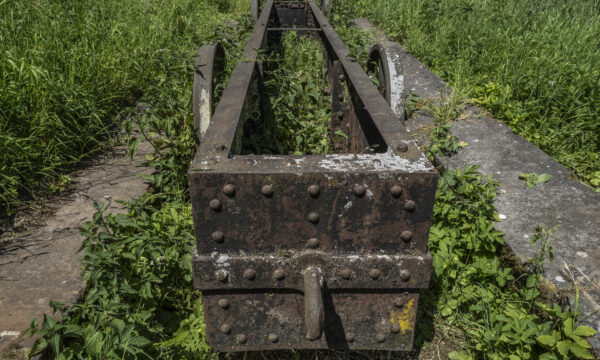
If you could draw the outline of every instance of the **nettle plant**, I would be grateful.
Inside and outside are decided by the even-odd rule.
[[[499,253],[504,242],[502,233],[494,229],[494,222],[500,221],[493,205],[498,184],[491,177],[485,178],[478,172],[478,166],[468,166],[464,170],[446,171],[440,179],[429,243],[433,258],[434,275],[431,289],[426,295],[436,308],[436,312],[448,323],[463,330],[467,338],[467,351],[451,353],[451,359],[473,359],[477,358],[494,359],[594,359],[589,350],[590,346],[585,338],[595,334],[595,330],[584,326],[575,326],[579,312],[564,310],[556,304],[548,305],[544,302],[539,289],[541,271],[531,274],[517,274],[513,269],[503,266]]]

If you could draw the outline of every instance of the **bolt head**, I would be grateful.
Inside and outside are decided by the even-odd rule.
[[[347,332],[345,335],[346,341],[350,342],[354,342],[356,338],[355,334],[352,332]]]
[[[412,237],[412,232],[410,231],[403,231],[400,235],[401,239],[405,242],[407,242],[411,241]]]
[[[414,201],[410,200],[405,203],[405,209],[410,212],[414,211],[416,207],[416,203]]]
[[[320,218],[319,214],[316,212],[310,212],[308,215],[308,219],[310,222],[315,224],[319,222],[319,218]]]
[[[352,62],[357,62],[357,59],[353,57],[348,57],[347,59]]]
[[[268,336],[268,340],[273,343],[275,343],[279,340],[278,335],[274,333],[270,333]]]
[[[394,333],[398,333],[401,329],[399,324],[397,323],[393,323],[392,325],[391,323],[390,330]]]
[[[319,196],[320,191],[320,187],[318,185],[314,184],[308,187],[308,191],[311,197],[315,198]]]
[[[404,281],[406,282],[407,281],[410,279],[410,272],[407,270],[401,270],[400,273],[400,278]]]
[[[405,143],[399,143],[396,148],[398,152],[407,152],[408,150],[408,145]]]
[[[344,94],[340,93],[339,95],[338,93],[338,98],[339,100],[343,100],[344,98]]]
[[[221,269],[217,271],[216,271],[215,275],[218,280],[222,282],[227,282],[228,277],[229,273],[225,270]]]
[[[344,74],[340,74],[338,77],[338,78],[340,81],[344,81],[345,80],[345,76]]]
[[[211,234],[211,238],[216,242],[218,243],[222,243],[224,240],[224,236],[223,232],[219,231],[216,231]]]
[[[224,334],[229,334],[231,331],[231,325],[226,323],[224,323],[219,327],[219,331]]]
[[[235,336],[236,343],[241,344],[245,344],[247,340],[247,339],[246,335],[242,334],[239,334]]]
[[[336,117],[339,119],[342,119],[344,115],[345,114],[341,111],[339,111],[336,113]]]
[[[221,210],[222,206],[221,201],[218,199],[212,199],[209,204],[210,208],[214,210],[214,211],[218,211]]]
[[[320,244],[320,240],[317,238],[312,238],[308,240],[307,245],[311,248],[317,248]]]
[[[276,269],[274,272],[274,276],[277,280],[281,281],[285,279],[286,274],[284,270],[282,269]]]
[[[404,302],[402,298],[399,297],[394,299],[394,306],[398,308],[402,308],[404,306]]]
[[[403,190],[401,186],[397,185],[393,185],[395,186],[392,186],[391,191],[392,195],[396,198],[400,197],[400,194],[401,196]]]
[[[232,198],[235,194],[236,188],[235,190],[235,185],[231,184],[226,184],[223,188],[223,193],[228,196]]]
[[[271,197],[272,196],[274,191],[272,185],[268,184],[270,185],[264,185],[261,190],[262,194],[267,197]]]
[[[374,280],[378,280],[381,275],[381,271],[378,269],[371,269],[369,272],[369,277]]]
[[[229,307],[229,301],[227,299],[223,298],[219,299],[217,304],[218,304],[219,307],[225,309]]]
[[[381,333],[376,335],[376,341],[380,343],[386,342],[385,341],[387,336],[384,334]]]
[[[342,278],[348,280],[351,278],[352,274],[352,272],[350,268],[344,268],[343,270],[342,268],[340,275],[341,273]]]
[[[360,184],[356,184],[353,189],[354,192],[356,196],[360,197],[364,196],[366,190],[365,186]]]
[[[256,272],[253,268],[249,268],[245,270],[243,274],[244,278],[248,279],[249,280],[254,280],[256,277]]]

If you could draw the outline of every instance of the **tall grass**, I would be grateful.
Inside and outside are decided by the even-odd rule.
[[[366,16],[452,85],[466,91],[480,104],[508,123],[511,127],[571,170],[576,177],[600,190],[600,0],[561,1],[555,0],[382,0],[376,1],[350,0],[337,3],[335,16],[346,17]]]
[[[217,11],[247,12],[248,0],[225,1],[221,0],[175,1],[142,0],[66,1],[43,0],[0,0],[0,150],[0,214],[9,212],[24,199],[43,198],[59,176],[70,169],[82,159],[102,150],[115,130],[124,109],[135,104],[149,86],[169,77],[169,73],[181,66],[191,66],[194,53],[200,44],[220,37],[220,30],[225,28],[225,15]]]

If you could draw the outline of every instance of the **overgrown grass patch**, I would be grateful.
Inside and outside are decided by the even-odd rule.
[[[60,175],[74,167],[81,159],[105,149],[108,139],[116,132],[124,109],[132,105],[163,77],[169,78],[176,67],[190,67],[197,44],[218,39],[227,27],[225,20],[232,18],[241,21],[240,14],[247,14],[248,0],[223,1],[211,0],[188,1],[118,0],[96,1],[7,0],[0,2],[0,149],[0,215],[9,214],[26,199],[42,203],[45,196],[61,187],[68,178]]]
[[[571,170],[576,177],[596,189],[600,189],[600,61],[600,3],[594,0],[564,1],[550,0],[536,1],[435,0],[381,1],[351,0],[336,3],[333,18],[342,20],[365,16],[399,42],[452,86],[468,94],[479,104],[510,125],[516,131]]]

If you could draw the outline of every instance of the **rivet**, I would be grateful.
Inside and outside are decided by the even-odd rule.
[[[225,270],[221,269],[216,272],[216,277],[219,281],[226,282],[228,278],[228,272]]]
[[[311,248],[315,248],[319,246],[320,244],[320,242],[318,238],[310,238],[307,243],[307,245]]]
[[[338,77],[338,78],[340,81],[344,81],[345,80],[345,76],[344,74],[340,74]]]
[[[218,300],[218,306],[221,308],[225,309],[229,307],[229,301],[227,300],[228,299],[222,298]]]
[[[219,328],[219,330],[221,333],[228,334],[231,332],[231,325],[224,323]]]
[[[245,270],[243,274],[244,278],[248,279],[249,280],[254,280],[256,277],[256,272],[253,268],[249,268]]]
[[[403,231],[400,236],[403,241],[406,242],[407,242],[411,241],[412,237],[412,232],[410,231]]]
[[[224,236],[223,232],[219,231],[216,231],[212,233],[211,236],[214,241],[218,243],[222,243],[224,240]]]
[[[416,203],[414,201],[410,200],[405,203],[405,209],[410,212],[414,211],[416,207]]]
[[[281,281],[285,279],[286,274],[284,270],[282,269],[276,269],[274,272],[274,276],[277,280]]]
[[[398,333],[401,329],[400,325],[398,323],[395,323],[391,324],[390,330],[394,333]]]
[[[377,342],[381,343],[385,342],[386,338],[386,335],[382,333],[378,334],[377,333],[376,338]]]
[[[273,194],[273,189],[272,185],[264,185],[261,190],[263,195],[267,197],[271,197]]]
[[[396,148],[398,152],[404,152],[408,151],[408,145],[405,143],[399,143]]]
[[[360,197],[364,196],[365,192],[365,186],[358,184],[356,184],[353,189],[356,196]]]
[[[268,336],[268,340],[273,343],[275,343],[279,340],[278,335],[274,333],[270,333]]]
[[[228,196],[231,197],[235,195],[235,186],[232,184],[226,184],[223,188],[223,193]]]
[[[319,222],[319,218],[320,218],[319,214],[316,212],[310,212],[308,215],[308,220],[313,223],[315,223],[315,224]]]
[[[340,93],[339,95],[338,93],[338,99],[340,100],[344,100],[344,94]]]
[[[239,334],[235,336],[236,343],[241,344],[245,344],[247,340],[247,339],[246,335],[242,334]]]
[[[348,57],[347,59],[352,62],[357,62],[357,59],[353,57]]]
[[[341,273],[342,278],[349,280],[351,278],[352,272],[350,268],[344,268],[343,270],[342,268],[340,275]]]
[[[369,277],[373,279],[373,280],[377,280],[381,275],[381,271],[378,269],[371,269],[369,272]]]
[[[401,186],[397,185],[393,185],[395,186],[392,186],[391,191],[392,195],[396,198],[400,197],[400,194],[401,196],[403,190]]]
[[[320,192],[320,188],[318,185],[314,184],[308,187],[308,191],[311,197],[312,196],[314,198],[318,197]]]
[[[211,209],[216,210],[214,211],[218,211],[220,210],[222,205],[221,204],[220,200],[216,199],[212,199],[209,204]]]
[[[353,332],[349,332],[345,334],[346,341],[350,342],[354,342],[356,338],[355,334]]]
[[[402,298],[398,297],[394,299],[394,306],[400,308],[402,308],[404,306],[404,302]]]
[[[400,273],[400,278],[404,281],[408,281],[410,278],[410,272],[407,270],[401,270]]]
[[[338,111],[336,114],[336,115],[338,119],[342,119],[344,115],[345,114],[341,111]]]

